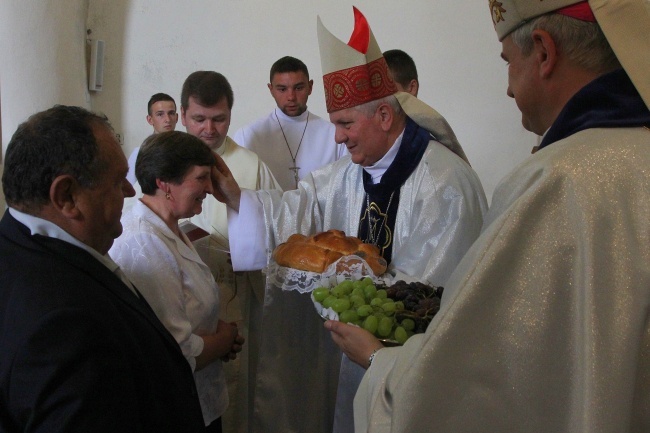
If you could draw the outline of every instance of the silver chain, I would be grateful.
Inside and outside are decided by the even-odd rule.
[[[285,143],[289,151],[293,164],[293,166],[288,169],[294,171],[294,176],[296,184],[296,188],[298,187],[299,177],[298,171],[301,167],[297,167],[296,160],[299,151],[303,140],[305,135],[309,120],[309,112],[308,112],[305,126],[296,152],[295,157],[291,150],[286,136],[276,111],[274,109],[274,112],[277,122],[281,129],[281,131],[285,141]]]

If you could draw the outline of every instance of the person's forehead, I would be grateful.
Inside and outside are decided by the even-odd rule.
[[[191,165],[193,166],[189,167],[185,174],[184,178],[190,178],[199,177],[210,173],[211,169],[211,166]]]
[[[290,86],[298,84],[307,84],[309,80],[306,74],[302,71],[293,71],[289,72],[276,72],[273,77],[272,82],[273,85],[281,85]]]
[[[159,101],[155,102],[152,106],[152,111],[163,111],[173,110],[177,109],[173,101],[170,101],[166,100],[164,101]]]
[[[188,101],[187,113],[191,115],[201,115],[207,117],[212,117],[224,114],[229,114],[230,110],[228,107],[227,99],[224,97],[219,100],[216,104],[209,106],[205,106],[198,103],[194,97],[190,97]]]
[[[501,57],[505,60],[512,60],[509,58],[518,53],[521,52],[521,48],[517,46],[514,42],[512,38],[512,33],[504,38],[501,42],[502,49],[501,52]]]

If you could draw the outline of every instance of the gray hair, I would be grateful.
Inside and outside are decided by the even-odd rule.
[[[588,22],[554,13],[549,13],[531,20],[512,32],[512,41],[520,48],[525,56],[529,55],[533,49],[533,40],[531,36],[532,32],[537,29],[544,30],[551,35],[559,50],[572,62],[590,72],[601,74],[610,72],[621,67],[620,63],[611,48],[599,25],[594,22]]]
[[[368,117],[372,117],[381,103],[382,104],[385,103],[391,106],[394,111],[396,115],[401,115],[403,110],[397,99],[394,95],[390,95],[385,97],[362,104],[353,108],[362,113]]]

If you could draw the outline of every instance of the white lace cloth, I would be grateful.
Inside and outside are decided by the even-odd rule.
[[[362,258],[352,255],[342,257],[331,265],[322,273],[310,272],[281,266],[273,261],[264,271],[267,275],[269,283],[278,287],[286,291],[297,291],[301,293],[310,293],[315,289],[321,287],[332,287],[345,280],[358,280],[367,276],[371,278],[377,283],[388,283],[387,279],[391,279],[390,275],[386,274],[378,277],[374,274],[369,266]]]
[[[390,285],[391,276],[387,274],[377,277],[366,262],[358,256],[350,255],[341,258],[332,264],[322,273],[310,272],[281,266],[273,261],[264,271],[268,277],[269,283],[286,291],[297,291],[301,293],[310,293],[315,289],[321,287],[331,288],[345,280],[355,281],[369,276],[377,284]],[[339,320],[338,314],[330,308],[325,308],[310,295],[318,314],[325,320]]]

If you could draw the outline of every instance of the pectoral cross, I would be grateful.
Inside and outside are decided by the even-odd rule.
[[[300,168],[296,166],[295,162],[294,160],[294,165],[293,167],[289,167],[289,170],[293,170],[294,171],[294,175],[296,186],[297,189],[298,187],[299,177],[298,172]]]

